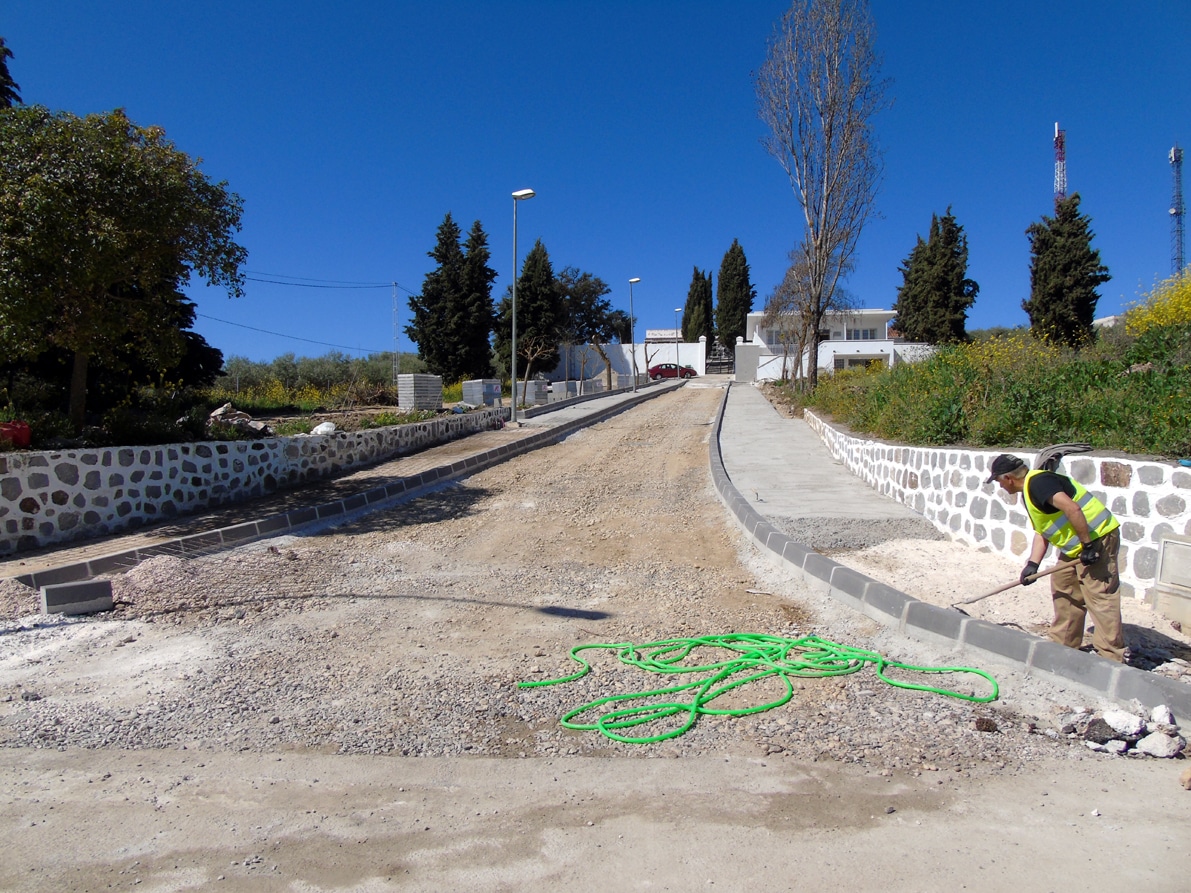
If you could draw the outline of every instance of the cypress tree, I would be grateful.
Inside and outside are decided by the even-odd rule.
[[[736,238],[725,254],[721,264],[717,294],[715,317],[716,329],[721,343],[730,351],[734,350],[736,339],[745,335],[747,314],[752,311],[756,292],[751,283],[749,267],[743,249]]]
[[[442,376],[445,382],[453,383],[462,377],[457,361],[463,351],[459,321],[461,315],[460,296],[463,292],[465,259],[460,243],[461,231],[449,211],[438,228],[436,246],[427,254],[439,265],[425,276],[421,293],[409,299],[412,321],[405,328],[406,333],[418,347],[419,356],[425,363],[429,373]]]
[[[904,280],[893,308],[897,314],[895,325],[907,339],[933,344],[962,342],[969,340],[965,328],[966,314],[978,295],[979,285],[966,277],[968,250],[966,236],[948,207],[946,214],[941,218],[933,214],[927,242],[919,236],[915,246],[900,268]]]
[[[697,342],[700,336],[706,336],[708,351],[714,340],[714,322],[712,296],[712,279],[710,273],[701,271],[695,266],[684,310],[681,325],[683,342]]]
[[[465,258],[463,270],[463,289],[459,324],[463,334],[461,341],[462,353],[459,364],[466,379],[487,378],[494,374],[490,338],[494,326],[495,314],[491,291],[497,274],[488,264],[490,257],[487,239],[480,222],[476,219],[465,243]]]
[[[556,367],[561,359],[558,347],[562,320],[561,297],[547,250],[539,238],[527,254],[517,284],[517,340],[519,377],[530,378],[534,370],[550,370]],[[511,366],[512,297],[510,288],[500,302],[496,332],[496,350],[506,370]]]
[[[1026,232],[1031,248],[1031,295],[1021,303],[1030,319],[1032,332],[1038,337],[1077,348],[1090,343],[1096,338],[1092,324],[1098,299],[1097,287],[1110,279],[1108,268],[1100,263],[1099,250],[1091,248],[1092,234],[1089,217],[1079,212],[1080,196],[1076,193],[1056,202],[1054,218],[1043,216],[1042,221],[1031,224]]]

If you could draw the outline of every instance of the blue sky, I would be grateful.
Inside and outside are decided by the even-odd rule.
[[[349,2],[209,0],[3,0],[0,31],[15,54],[9,67],[25,101],[81,114],[123,107],[137,124],[160,124],[180,149],[202,159],[205,172],[243,196],[247,270],[255,277],[399,284],[398,326],[408,321],[408,293],[420,290],[437,228],[448,210],[465,230],[478,218],[489,235],[499,297],[512,271],[512,190],[533,187],[538,196],[519,205],[518,252],[542,238],[556,269],[574,265],[609,282],[613,305],[628,310],[630,277],[639,329],[672,326],[696,266],[715,274],[734,237],[746,251],[760,307],[781,277],[800,234],[800,211],[784,173],[764,149],[752,81],[785,2],[688,0]],[[1191,4],[1184,0],[951,2],[872,0],[893,106],[876,121],[886,166],[876,220],[865,230],[849,288],[866,307],[891,307],[902,279],[898,268],[935,214],[951,208],[970,239],[969,275],[981,286],[967,328],[1026,324],[1021,302],[1029,292],[1027,226],[1053,210],[1053,126],[1066,130],[1069,192],[1079,191],[1112,280],[1102,287],[1098,316],[1117,312],[1170,272],[1171,145],[1191,146]],[[196,286],[197,331],[227,355],[267,361],[278,355],[393,350],[395,333],[392,288],[326,289],[249,282],[243,299]]]

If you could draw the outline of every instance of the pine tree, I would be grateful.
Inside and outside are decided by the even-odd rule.
[[[941,218],[933,214],[927,242],[918,236],[917,243],[900,269],[904,279],[893,308],[897,314],[895,326],[909,340],[933,344],[962,342],[968,340],[965,328],[967,310],[972,306],[979,292],[979,285],[966,277],[968,250],[966,236],[948,207],[946,214]]]
[[[752,311],[756,292],[750,281],[750,271],[743,249],[736,238],[725,254],[721,264],[717,294],[715,317],[716,328],[720,342],[730,351],[734,350],[736,339],[745,335],[747,315]]]
[[[461,296],[464,292],[464,278],[465,256],[460,244],[461,231],[449,211],[438,228],[436,246],[427,254],[439,265],[425,277],[421,294],[409,299],[413,321],[404,328],[411,340],[418,345],[419,356],[425,363],[429,373],[442,376],[444,382],[453,383],[462,379],[459,358],[463,351],[463,334],[460,330]]]
[[[491,290],[497,274],[488,264],[490,257],[487,239],[480,222],[476,219],[465,243],[465,258],[463,272],[463,289],[459,324],[462,331],[460,366],[467,379],[488,378],[494,375],[490,337],[495,323],[495,313]]]
[[[1038,337],[1075,348],[1094,341],[1095,333],[1092,325],[1099,296],[1096,289],[1111,278],[1107,267],[1101,264],[1099,251],[1090,246],[1094,236],[1090,227],[1091,219],[1079,212],[1080,196],[1077,192],[1066,199],[1057,200],[1053,219],[1044,215],[1041,222],[1031,224],[1026,233],[1031,245],[1031,296],[1021,304],[1030,319],[1032,332]]]
[[[681,325],[683,342],[691,343],[698,342],[700,336],[706,336],[708,351],[714,340],[714,320],[712,296],[712,278],[710,272],[702,272],[695,266],[684,310]]]

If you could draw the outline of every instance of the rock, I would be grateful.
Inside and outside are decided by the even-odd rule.
[[[1096,718],[1089,723],[1083,734],[1085,741],[1101,745],[1116,738],[1118,734],[1117,731],[1102,718]]]
[[[1150,720],[1155,723],[1166,725],[1174,725],[1175,721],[1171,710],[1165,704],[1154,707],[1150,714]]]
[[[1138,752],[1151,756],[1161,758],[1172,758],[1178,755],[1185,746],[1185,741],[1179,736],[1172,736],[1159,732],[1155,732],[1139,740],[1134,748]]]
[[[326,421],[314,427],[311,432],[312,435],[330,435],[335,433],[336,429],[335,423],[330,421]]]
[[[1144,730],[1144,722],[1141,717],[1129,712],[1121,710],[1108,710],[1103,715],[1103,721],[1120,735],[1127,739],[1140,737]]]
[[[978,717],[974,722],[974,726],[977,731],[989,733],[997,732],[1000,729],[995,721],[987,717]]]
[[[1113,753],[1119,755],[1124,754],[1128,749],[1128,744],[1124,740],[1114,739],[1107,742],[1103,745],[1103,749],[1107,752]]]
[[[1185,790],[1191,790],[1191,767],[1187,767],[1182,773],[1180,777],[1180,783]]]

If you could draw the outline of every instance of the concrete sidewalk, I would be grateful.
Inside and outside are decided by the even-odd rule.
[[[885,519],[921,519],[920,515],[900,503],[879,494],[852,474],[831,456],[823,442],[803,420],[784,418],[755,386],[738,383],[729,389],[719,436],[720,449],[724,465],[736,489],[762,515],[770,519],[818,517]]]

